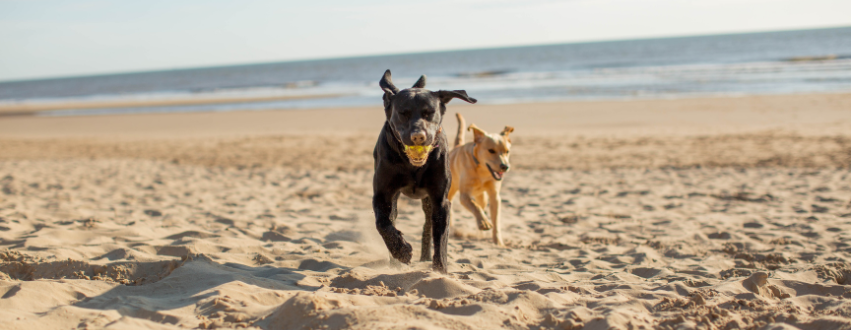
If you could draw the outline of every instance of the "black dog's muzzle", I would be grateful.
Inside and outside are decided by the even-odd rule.
[[[419,142],[419,145],[407,145],[395,129],[390,125],[391,132],[397,140],[403,147],[403,151],[411,164],[417,167],[420,167],[426,164],[430,152],[439,146],[437,136],[442,131],[442,127],[438,129],[437,133],[432,144],[428,145],[423,145],[420,143],[425,142],[426,136],[425,132],[421,133],[422,140],[418,141],[412,138],[415,143]]]

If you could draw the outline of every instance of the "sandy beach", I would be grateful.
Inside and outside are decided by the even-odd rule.
[[[455,201],[452,214],[458,235],[449,240],[450,275],[431,272],[430,263],[394,264],[376,231],[371,207],[372,149],[385,116],[379,105],[367,108],[61,117],[0,116],[0,326],[5,329],[176,329],[180,328],[331,329],[851,329],[851,94],[792,95],[491,105],[450,104],[443,127],[451,140],[456,130],[454,111],[489,132],[513,125],[512,171],[506,174],[502,192],[504,249],[491,244],[490,233],[477,230],[473,217]],[[418,252],[423,219],[419,202],[401,198],[397,225]]]

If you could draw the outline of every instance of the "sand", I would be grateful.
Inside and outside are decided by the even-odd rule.
[[[394,264],[374,228],[371,207],[371,150],[383,119],[381,108],[71,117],[0,117],[0,320],[2,329],[98,329],[254,328],[259,329],[654,329],[851,329],[851,94],[810,95],[465,106],[450,104],[450,112],[461,111],[470,122],[492,132],[513,125],[512,171],[507,174],[502,190],[505,249],[492,245],[489,233],[478,231],[471,215],[454,202],[453,214],[459,235],[449,241],[449,275],[431,272],[430,263]],[[423,219],[418,201],[401,199],[398,226],[418,252]],[[445,130],[455,132],[455,121],[446,120]]]

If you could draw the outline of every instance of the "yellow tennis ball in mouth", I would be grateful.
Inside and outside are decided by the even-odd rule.
[[[429,145],[430,146],[411,146],[405,145],[405,152],[410,159],[417,160],[424,160],[429,154],[433,147]]]

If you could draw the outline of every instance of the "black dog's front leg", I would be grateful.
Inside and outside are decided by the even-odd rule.
[[[425,222],[423,228],[421,251],[421,257],[420,261],[432,261],[431,253],[432,237],[432,221],[433,213],[432,211],[433,207],[432,202],[430,198],[426,197],[427,198],[422,199],[422,208],[424,212],[425,216]]]
[[[450,212],[450,203],[444,195],[443,198],[430,198],[432,202],[432,237],[434,246],[433,267],[438,272],[443,273],[447,273],[447,254],[448,232],[448,227]]]
[[[412,246],[402,237],[402,233],[395,228],[394,224],[397,214],[396,204],[399,196],[399,192],[391,194],[383,192],[381,193],[376,193],[373,198],[373,207],[376,219],[376,227],[392,256],[396,259],[404,263],[409,263],[412,257]]]

